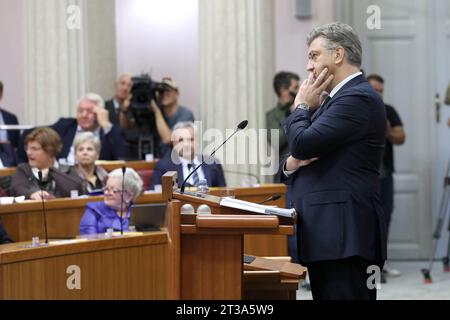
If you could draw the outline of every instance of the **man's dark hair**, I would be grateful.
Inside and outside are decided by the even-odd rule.
[[[0,83],[0,93],[3,92],[3,84],[1,80]]]
[[[277,73],[274,78],[273,85],[275,91],[278,97],[280,96],[282,87],[283,88],[287,89],[290,87],[292,79],[299,81],[300,81],[300,77],[296,74],[291,72],[280,71],[282,72]]]
[[[371,75],[367,76],[367,81],[369,81],[373,80],[378,82],[382,84],[384,84],[384,80],[380,75],[376,74],[369,74]]]

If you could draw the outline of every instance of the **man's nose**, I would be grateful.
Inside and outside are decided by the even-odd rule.
[[[308,61],[306,68],[306,69],[308,72],[312,72],[314,68],[313,63],[310,61]]]

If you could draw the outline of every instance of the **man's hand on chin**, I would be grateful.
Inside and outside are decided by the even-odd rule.
[[[291,156],[289,156],[286,162],[285,166],[285,170],[288,171],[295,171],[297,170],[301,167],[306,166],[315,161],[319,159],[318,157],[309,159],[307,160],[300,160],[295,158]]]

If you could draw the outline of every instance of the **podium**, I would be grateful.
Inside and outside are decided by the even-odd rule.
[[[167,224],[169,248],[169,273],[174,276],[169,279],[169,299],[180,299],[195,300],[200,299],[213,300],[218,299],[235,300],[243,298],[243,246],[245,234],[259,234],[288,235],[294,232],[294,219],[283,218],[273,215],[250,214],[246,211],[221,206],[219,197],[208,195],[197,196],[188,194],[182,194],[174,190],[176,179],[176,172],[168,172],[163,177],[163,197],[168,203],[168,219]],[[190,204],[196,209],[201,205],[208,205],[212,213],[207,215],[191,214],[181,214],[181,207],[185,204]]]

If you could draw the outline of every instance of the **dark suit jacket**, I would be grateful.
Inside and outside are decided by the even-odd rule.
[[[15,167],[17,163],[16,155],[11,144],[7,143],[0,143],[0,157],[2,162],[5,167]]]
[[[378,186],[378,171],[381,162],[385,140],[386,120],[384,105],[378,94],[374,91],[363,76],[358,76],[347,83],[325,104],[313,115],[308,111],[299,109],[291,114],[285,122],[285,129],[288,137],[290,152],[296,159],[308,159],[319,157],[317,161],[296,171],[286,182],[293,184],[293,195],[295,207],[298,213],[298,239],[300,260],[304,263],[329,260],[336,260],[358,255],[375,262],[383,262],[386,258],[386,230],[384,214],[380,205]]]
[[[120,126],[120,118],[119,116],[120,114],[116,112],[114,105],[113,99],[112,99],[105,102],[105,108],[109,113],[109,119],[111,123]],[[125,114],[127,118],[131,121],[135,121],[135,116],[131,107],[130,107],[126,113]]]
[[[0,109],[0,111],[3,117],[4,121],[6,125],[18,125],[18,121],[17,116],[3,109]],[[11,144],[14,148],[18,148],[20,132],[19,130],[8,130],[7,132],[8,138]]]
[[[49,175],[54,183],[54,187],[49,182],[48,186],[43,188],[46,191],[48,191],[56,197],[70,197],[70,192],[77,189],[80,195],[85,193],[83,182],[73,167],[62,167],[59,169],[51,168],[49,174]],[[28,200],[32,193],[40,190],[38,179],[33,175],[32,170],[28,163],[22,163],[17,166],[16,171],[12,177],[11,186],[11,196],[25,196]]]
[[[0,244],[2,244],[11,243],[12,241],[9,237],[0,219]]]
[[[165,156],[157,162],[152,179],[151,187],[154,187],[155,185],[162,184],[162,175],[169,171],[176,171],[178,174],[178,185],[180,188],[185,177],[184,178],[182,166],[183,165],[172,162],[171,156],[171,152],[166,152]],[[210,187],[222,187],[226,186],[225,178],[223,172],[222,165],[215,159],[217,161],[211,161],[214,159],[208,159],[207,163],[203,164],[201,168]]]
[[[109,133],[105,135],[102,128],[100,129],[101,145],[100,160],[119,160],[127,158],[127,150],[122,131],[118,126],[113,125]],[[63,158],[67,158],[74,140],[78,124],[76,118],[60,118],[56,123],[50,126],[53,129],[59,134],[63,143],[63,147],[60,153],[57,157],[57,159]],[[19,163],[28,161],[24,148],[24,142],[25,138],[32,130],[27,130],[22,135],[20,141],[20,145],[18,152]]]
[[[111,123],[118,125],[120,125],[119,122],[119,114],[117,114],[115,109],[114,106],[113,99],[112,99],[105,102],[105,109],[108,111],[109,115],[109,119]]]

